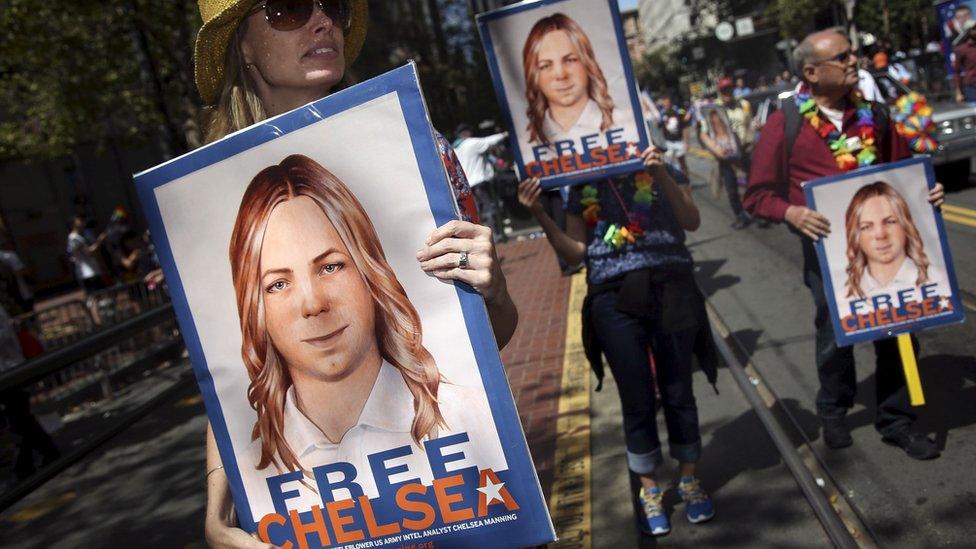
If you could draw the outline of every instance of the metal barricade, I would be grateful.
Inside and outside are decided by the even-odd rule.
[[[12,320],[15,331],[27,331],[38,340],[45,352],[49,352],[79,340],[94,332],[168,303],[170,298],[162,286],[149,287],[145,282],[139,280],[92,292],[84,299],[76,299],[19,316]]]

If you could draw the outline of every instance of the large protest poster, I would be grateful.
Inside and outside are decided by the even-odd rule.
[[[458,217],[457,206],[441,160],[419,86],[413,63],[249,128],[136,176],[136,181],[229,480],[242,527],[274,543],[328,547],[377,546],[496,547],[500,539],[515,547],[552,541],[554,533],[481,297],[468,286],[443,282],[422,272],[415,257],[434,228]]]
[[[941,46],[945,63],[946,75],[954,75],[954,56],[953,51],[965,38],[963,34],[970,25],[976,23],[976,0],[951,0],[943,2],[937,2],[935,6],[937,22],[939,29]]]
[[[934,172],[927,156],[862,169],[805,183],[804,188],[808,206],[826,217],[830,221],[831,233],[815,243],[837,343],[841,346],[887,337],[964,320],[964,314],[942,217],[928,201],[928,192],[935,185]]]
[[[478,16],[478,25],[496,92],[509,128],[513,151],[520,177],[539,177],[542,185],[548,188],[642,169],[640,153],[649,143],[616,0],[539,0],[532,2],[523,2]]]

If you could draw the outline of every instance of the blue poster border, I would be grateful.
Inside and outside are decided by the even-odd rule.
[[[456,203],[439,153],[421,89],[415,63],[411,63],[310,104],[235,133],[225,138],[134,176],[135,184],[167,282],[176,314],[217,442],[242,527],[251,533],[257,529],[220,402],[217,395],[155,196],[156,188],[314,123],[393,92],[397,93],[430,207],[437,226],[458,218]],[[467,284],[455,283],[456,290],[482,382],[489,397],[489,405],[508,467],[505,475],[512,475],[506,484],[520,503],[519,520],[482,528],[480,532],[498,534],[530,544],[544,543],[555,538],[545,502],[494,337],[483,298]],[[469,536],[456,533],[431,536],[428,540],[447,547],[462,538],[469,547],[482,544]],[[542,534],[548,526],[548,538]]]
[[[934,217],[945,263],[951,294],[952,312],[935,318],[929,318],[911,322],[892,328],[887,327],[864,330],[850,336],[843,331],[833,284],[822,238],[814,243],[816,250],[828,306],[834,330],[835,340],[838,346],[848,346],[949,324],[963,322],[965,315],[957,281],[953,260],[942,215],[936,213]],[[937,184],[930,156],[925,155],[905,160],[857,169],[852,171],[803,183],[803,188],[808,207],[817,210],[813,189],[824,185],[828,185],[872,174],[891,171],[915,165],[923,165],[928,189],[932,189]]]
[[[519,132],[515,126],[504,87],[488,23],[542,7],[574,0],[529,0],[477,15],[476,20],[499,105],[509,131],[510,144],[516,163],[519,179],[524,179],[527,173],[518,138]],[[621,62],[623,63],[624,75],[628,83],[628,94],[632,111],[636,114],[635,124],[638,135],[638,146],[642,151],[648,147],[650,143],[636,87],[634,74],[624,33],[617,0],[605,0],[609,7]],[[556,188],[567,185],[578,184],[596,179],[640,171],[643,167],[643,162],[639,157],[605,167],[575,171],[571,173],[541,177],[540,184],[543,188]]]

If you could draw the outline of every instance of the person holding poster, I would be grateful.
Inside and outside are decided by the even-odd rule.
[[[211,142],[256,123],[311,102],[352,84],[345,70],[356,58],[364,42],[368,18],[366,0],[264,0],[198,0],[203,23],[197,37],[194,54],[195,80],[204,103],[211,106],[206,126],[206,142]],[[502,346],[510,339],[517,323],[518,313],[508,293],[488,228],[458,219],[436,229],[416,256],[423,270],[439,278],[467,283],[483,296],[497,341]],[[212,431],[207,430],[208,498],[206,529],[208,542],[215,547],[267,547],[237,527],[231,495]],[[463,173],[447,141],[437,133],[437,139],[463,218],[476,219],[475,208]]]
[[[572,189],[569,197],[565,232],[546,214],[540,202],[541,187],[535,178],[520,182],[519,199],[537,218],[554,250],[569,264],[586,262],[588,290],[583,307],[583,340],[586,356],[602,381],[602,359],[605,355],[616,382],[622,406],[628,466],[642,481],[638,497],[644,512],[641,529],[654,536],[667,534],[671,527],[656,474],[663,461],[663,453],[657,430],[655,384],[659,390],[665,415],[671,456],[680,462],[679,494],[686,504],[686,518],[692,523],[704,522],[714,517],[714,505],[695,475],[702,450],[697,408],[692,386],[692,358],[705,318],[704,301],[692,276],[693,260],[684,243],[685,231],[699,228],[700,215],[691,193],[687,177],[664,161],[663,153],[652,147],[642,153],[646,171]],[[653,375],[648,350],[653,353],[655,367]]]
[[[514,142],[513,151],[521,174],[539,178],[547,188],[589,179],[595,176],[625,173],[640,169],[638,150],[647,144],[647,129],[644,125],[616,3],[611,1],[557,0],[552,2],[524,2],[479,15],[478,23],[496,90],[506,115]]]
[[[810,288],[815,304],[816,349],[815,359],[820,385],[816,398],[816,411],[822,422],[824,443],[835,450],[854,443],[844,417],[854,403],[856,384],[853,348],[837,346],[822,274],[813,242],[830,233],[833,228],[826,217],[808,207],[802,186],[803,182],[847,172],[860,167],[900,160],[911,156],[910,148],[891,120],[887,106],[866,101],[858,91],[857,59],[846,36],[834,30],[826,30],[807,35],[793,53],[796,66],[801,67],[803,81],[794,101],[784,103],[783,108],[770,116],[757,144],[744,204],[751,215],[777,222],[786,222],[800,237],[804,261],[803,268],[804,283]],[[895,338],[875,339],[877,411],[875,427],[885,442],[899,447],[915,459],[930,459],[940,455],[936,442],[912,429],[916,417],[909,404],[906,382],[901,372],[899,352]],[[857,250],[869,242],[858,239],[852,248],[855,278],[861,277],[859,285],[866,281]],[[943,202],[944,192],[941,184],[936,184],[927,197],[936,208]],[[867,272],[882,277],[881,262],[874,261],[878,268]],[[879,252],[891,253],[886,244]]]

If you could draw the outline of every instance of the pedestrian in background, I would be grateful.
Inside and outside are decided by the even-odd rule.
[[[69,259],[74,266],[76,279],[87,294],[106,288],[105,272],[100,260],[98,254],[106,238],[105,232],[100,234],[91,242],[82,234],[87,225],[84,217],[79,215],[72,218],[71,229],[67,238],[67,245],[66,249]]]
[[[661,101],[659,125],[664,136],[666,147],[666,157],[678,163],[683,174],[689,175],[686,157],[687,153],[686,134],[686,129],[691,121],[692,117],[691,113],[675,105],[670,96],[663,96]]]
[[[705,317],[704,301],[692,276],[693,261],[684,243],[686,230],[697,230],[701,219],[686,177],[664,162],[662,153],[651,147],[642,153],[646,171],[610,178],[570,189],[564,231],[546,213],[539,199],[542,191],[537,178],[521,182],[518,199],[536,216],[554,250],[570,265],[585,261],[587,269],[587,295],[583,307],[583,341],[585,352],[602,386],[603,354],[607,358],[622,404],[628,466],[641,480],[638,496],[643,513],[641,529],[655,536],[669,533],[671,524],[663,504],[664,491],[659,484],[658,471],[664,460],[657,430],[656,414],[659,403],[664,410],[671,456],[679,462],[678,494],[686,504],[685,517],[694,524],[712,519],[714,506],[696,476],[702,449],[697,407],[692,386],[692,359]],[[661,403],[656,402],[655,383],[661,395]],[[655,367],[652,373],[649,355],[653,354]]]
[[[964,31],[960,34],[953,51],[954,57],[954,74],[953,79],[955,90],[955,101],[960,102],[976,102],[976,21],[966,20]]]
[[[24,312],[32,312],[34,309],[34,296],[33,291],[27,279],[30,273],[19,256],[14,249],[13,245],[8,238],[3,238],[2,248],[0,248],[0,262],[8,268],[13,274],[16,284],[16,292],[15,297],[18,307]]]
[[[491,183],[494,176],[494,169],[489,154],[492,148],[501,143],[508,137],[508,132],[502,132],[484,137],[474,137],[471,126],[466,123],[461,123],[455,130],[456,138],[452,146],[473,193],[482,224],[492,229],[493,234],[496,238],[502,235],[502,228],[498,223],[499,214]]]
[[[820,385],[816,398],[816,411],[821,421],[824,443],[835,450],[854,443],[844,417],[855,402],[856,378],[853,347],[837,347],[824,289],[824,285],[813,243],[830,233],[831,227],[824,216],[806,207],[802,182],[842,173],[859,166],[858,161],[851,165],[832,152],[827,143],[851,135],[872,138],[872,145],[858,139],[860,148],[870,147],[877,160],[865,164],[878,164],[911,157],[907,142],[898,134],[886,105],[866,101],[858,91],[857,59],[847,38],[835,29],[809,34],[793,52],[795,66],[802,67],[803,83],[794,101],[784,103],[783,108],[770,116],[758,143],[744,204],[753,215],[777,222],[786,222],[799,237],[803,256],[803,278],[813,297],[815,305],[815,359]],[[898,446],[915,459],[929,459],[939,456],[939,449],[929,437],[912,430],[916,417],[910,406],[896,338],[875,340],[876,369],[874,382],[877,404],[875,427],[886,443]],[[928,197],[934,206],[940,206],[944,196],[942,185],[938,183]],[[816,127],[828,127],[832,130],[825,140]],[[811,98],[814,106],[801,115],[800,110]],[[866,125],[858,125],[867,113],[872,120]],[[796,133],[789,135],[786,128],[793,128]]]
[[[705,109],[699,129],[699,139],[715,160],[717,173],[721,187],[725,189],[734,218],[731,228],[738,230],[743,229],[751,223],[751,219],[742,206],[740,195],[737,170],[748,174],[750,149],[752,141],[752,118],[751,107],[747,101],[733,96],[734,84],[730,78],[724,77],[718,81],[719,98],[714,107],[722,110],[724,116],[715,109]]]

